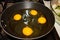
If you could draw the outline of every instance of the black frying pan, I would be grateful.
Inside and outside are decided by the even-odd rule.
[[[49,9],[43,5],[39,3],[33,2],[19,2],[21,3],[16,3],[16,4],[10,7],[5,10],[4,11],[1,16],[1,20],[0,18],[1,22],[1,26],[5,33],[15,38],[20,39],[28,38],[35,39],[40,38],[48,34],[53,28],[55,21],[54,16],[50,9]],[[27,26],[31,27],[34,31],[32,35],[28,36],[23,35],[22,31],[23,27],[24,27]],[[45,24],[39,24],[37,21],[37,20],[41,15],[45,17],[47,21]],[[22,19],[19,21],[17,21],[13,20],[13,16],[17,13],[18,13],[22,15]],[[33,10],[33,9],[38,11],[38,12],[37,16],[33,16],[29,14],[29,11],[32,10]],[[29,17],[27,14],[26,14],[26,10],[28,10]],[[27,22],[28,20],[28,23],[26,24],[23,22]],[[34,19],[33,21],[32,23],[32,19]],[[24,15],[25,15],[25,16],[24,17]],[[26,15],[27,15],[27,16],[26,17]],[[24,20],[25,19],[27,20]]]

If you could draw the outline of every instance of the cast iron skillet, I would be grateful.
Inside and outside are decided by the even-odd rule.
[[[0,24],[4,32],[10,36],[15,37],[13,38],[21,39],[28,38],[35,39],[43,37],[49,33],[53,28],[55,21],[54,15],[53,14],[50,9],[49,9],[43,5],[39,3],[33,2],[19,2],[21,3],[16,3],[16,4],[10,7],[5,10],[4,11],[1,16],[1,20],[0,18],[1,22]],[[23,35],[22,31],[23,27],[24,27],[27,26],[31,27],[34,31],[34,33],[30,36],[26,37],[28,36]],[[37,21],[37,20],[41,15],[45,17],[47,21],[45,24],[39,24]],[[13,20],[13,19],[14,14],[18,13],[22,15],[22,19],[19,21],[17,21]],[[33,16],[29,14],[29,11],[32,10],[33,10],[33,9],[38,11],[38,15],[37,16]],[[29,17],[27,14],[26,14],[26,10],[28,10]],[[26,24],[23,22],[27,22],[28,20],[28,23]],[[33,21],[32,23],[32,19],[34,19]],[[25,16],[24,17],[24,15],[25,15]],[[26,17],[26,15],[27,15],[27,16]],[[25,19],[27,20],[24,20]]]

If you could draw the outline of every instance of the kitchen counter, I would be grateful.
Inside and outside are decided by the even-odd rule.
[[[55,20],[55,24],[54,25],[56,29],[59,36],[60,38],[60,26]],[[50,9],[51,9],[50,6],[50,1],[44,1],[45,6],[49,8]]]

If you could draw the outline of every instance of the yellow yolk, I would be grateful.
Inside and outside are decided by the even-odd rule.
[[[45,24],[46,22],[46,18],[44,17],[39,17],[38,19],[38,23]]]
[[[25,36],[29,36],[32,35],[33,31],[30,27],[27,26],[23,28],[23,31],[22,31]]]
[[[31,9],[30,14],[34,16],[37,15],[37,11],[36,10],[32,10]]]
[[[22,19],[20,18],[23,17],[19,14],[15,14],[13,18],[15,18],[13,19],[17,21]]]

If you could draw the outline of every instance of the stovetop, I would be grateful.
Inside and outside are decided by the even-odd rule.
[[[60,39],[55,28],[53,28],[53,30],[47,35],[41,38],[37,39],[34,40],[60,40]],[[19,40],[14,38],[13,38],[4,33],[2,29],[0,27],[0,40]],[[4,3],[4,6],[2,5],[3,6],[2,9],[3,7],[2,11],[7,7],[7,3],[8,2]],[[44,4],[43,1],[38,1],[43,4]],[[9,3],[8,5],[10,6]],[[11,2],[10,3],[11,5]],[[14,3],[13,2],[13,4],[14,4]],[[0,8],[1,8],[1,7],[0,6]],[[1,14],[1,13],[0,12],[0,14]]]

